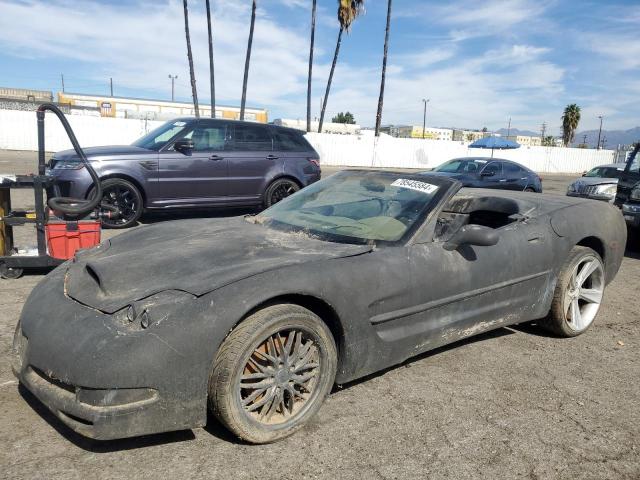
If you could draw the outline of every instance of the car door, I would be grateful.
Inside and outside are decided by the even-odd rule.
[[[267,125],[244,123],[235,123],[232,131],[231,150],[227,155],[228,161],[228,193],[231,201],[240,202],[261,202],[261,196],[269,181],[282,171],[282,159],[273,150],[273,138]]]
[[[509,162],[501,162],[503,167],[503,172],[504,180],[503,184],[505,189],[523,191],[528,185],[529,180],[528,175],[519,165]]]
[[[493,160],[495,161],[489,161],[479,173],[480,181],[478,186],[482,188],[505,188],[506,179],[504,178],[503,173],[502,162]]]
[[[498,229],[499,242],[492,246],[467,246],[451,251],[445,249],[443,240],[419,242],[407,247],[409,269],[407,273],[412,287],[412,306],[394,315],[388,315],[375,325],[381,337],[393,340],[396,348],[409,349],[417,353],[465,338],[484,331],[535,317],[548,295],[552,293],[549,289],[552,262],[551,233],[548,222],[536,219],[511,223]]]
[[[228,193],[227,187],[228,163],[226,152],[229,129],[229,122],[213,120],[199,120],[191,130],[185,133],[180,139],[192,139],[194,147],[191,151],[176,151],[171,145],[159,153],[158,191],[160,198],[158,202],[161,206],[166,205],[198,205],[213,204],[223,202],[227,199]]]

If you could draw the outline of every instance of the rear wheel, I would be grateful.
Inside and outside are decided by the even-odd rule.
[[[20,278],[23,274],[23,268],[11,268],[7,266],[4,262],[0,262],[0,278],[7,279],[16,279]]]
[[[290,303],[270,306],[251,315],[229,334],[217,353],[209,383],[209,404],[213,413],[226,427],[243,440],[253,443],[267,443],[289,436],[302,427],[317,412],[333,385],[336,370],[337,358],[336,346],[330,331],[321,319],[305,308]]]
[[[535,193],[537,191],[532,187],[526,187],[524,190],[524,192],[531,192]]]
[[[102,225],[106,228],[118,229],[127,228],[135,225],[141,216],[143,211],[143,199],[141,193],[134,184],[127,180],[119,178],[111,178],[101,182],[103,194],[102,204],[112,208],[119,213],[113,218],[106,216],[102,219]],[[93,191],[89,194],[89,198],[93,198]]]
[[[282,178],[276,180],[270,184],[265,193],[264,202],[264,207],[267,208],[287,197],[300,190],[300,186],[294,180],[286,178]]]
[[[593,250],[587,247],[576,246],[571,251],[559,275],[550,312],[542,324],[546,328],[557,335],[565,337],[571,337],[579,335],[586,331],[593,322],[600,308],[605,288],[605,280],[604,267],[601,257]]]

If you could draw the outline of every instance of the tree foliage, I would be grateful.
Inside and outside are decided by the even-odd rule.
[[[565,109],[562,117],[562,121],[563,143],[565,147],[570,145],[574,140],[576,131],[580,120],[581,112],[580,107],[576,104],[569,104]]]
[[[356,123],[355,119],[352,113],[347,111],[348,112],[341,112],[332,118],[332,123],[354,124]]]

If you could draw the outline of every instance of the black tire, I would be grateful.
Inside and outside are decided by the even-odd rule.
[[[268,187],[265,192],[263,203],[264,208],[267,208],[287,197],[300,190],[300,185],[294,180],[286,178],[281,178],[272,182]]]
[[[22,268],[8,268],[4,262],[0,262],[0,278],[5,279],[17,279],[22,276],[24,272]]]
[[[559,274],[550,310],[546,318],[541,322],[541,326],[556,335],[563,337],[574,337],[583,333],[592,325],[599,310],[605,285],[604,266],[600,255],[590,248],[576,245],[570,252]],[[591,303],[581,300],[580,288],[575,289],[574,272],[579,276],[585,266],[591,261],[595,262],[597,269],[584,280],[591,283],[589,291],[601,290],[599,301],[595,303]],[[581,305],[576,311],[588,310],[588,319],[575,323],[572,319],[574,300],[576,305]],[[582,312],[578,316],[582,319]]]
[[[142,195],[136,186],[131,182],[127,180],[119,178],[110,178],[101,182],[103,193],[103,199],[101,203],[117,208],[120,214],[117,218],[112,219],[105,215],[101,220],[104,228],[117,229],[123,229],[136,225],[142,214],[144,208]],[[92,198],[94,190],[92,190],[88,197]],[[110,213],[106,210],[105,213]]]
[[[524,192],[527,192],[536,193],[536,190],[532,187],[526,187],[524,190]]]
[[[251,315],[232,331],[222,344],[216,355],[209,381],[209,407],[218,420],[242,440],[256,444],[269,443],[291,435],[304,426],[317,412],[334,384],[337,361],[337,350],[332,334],[323,321],[309,310],[295,304],[279,304],[267,307]],[[274,362],[267,360],[269,356],[277,360],[286,359],[284,365],[273,368]]]

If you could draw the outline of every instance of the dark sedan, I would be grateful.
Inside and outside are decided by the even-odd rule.
[[[113,228],[125,228],[135,224],[145,209],[158,209],[191,207],[271,205],[294,192],[320,179],[319,155],[303,136],[304,132],[278,126],[227,120],[183,118],[168,122],[128,146],[111,146],[86,148],[85,153],[103,182],[104,203],[118,210],[117,218],[103,218],[104,225]],[[51,174],[56,178],[60,195],[75,198],[85,198],[92,194],[92,180],[73,149],[56,153],[50,162]]]
[[[495,158],[484,158],[466,157],[449,160],[428,173],[445,176],[459,181],[466,187],[503,189],[542,193],[542,182],[539,176],[531,170],[517,163],[507,160]]]

